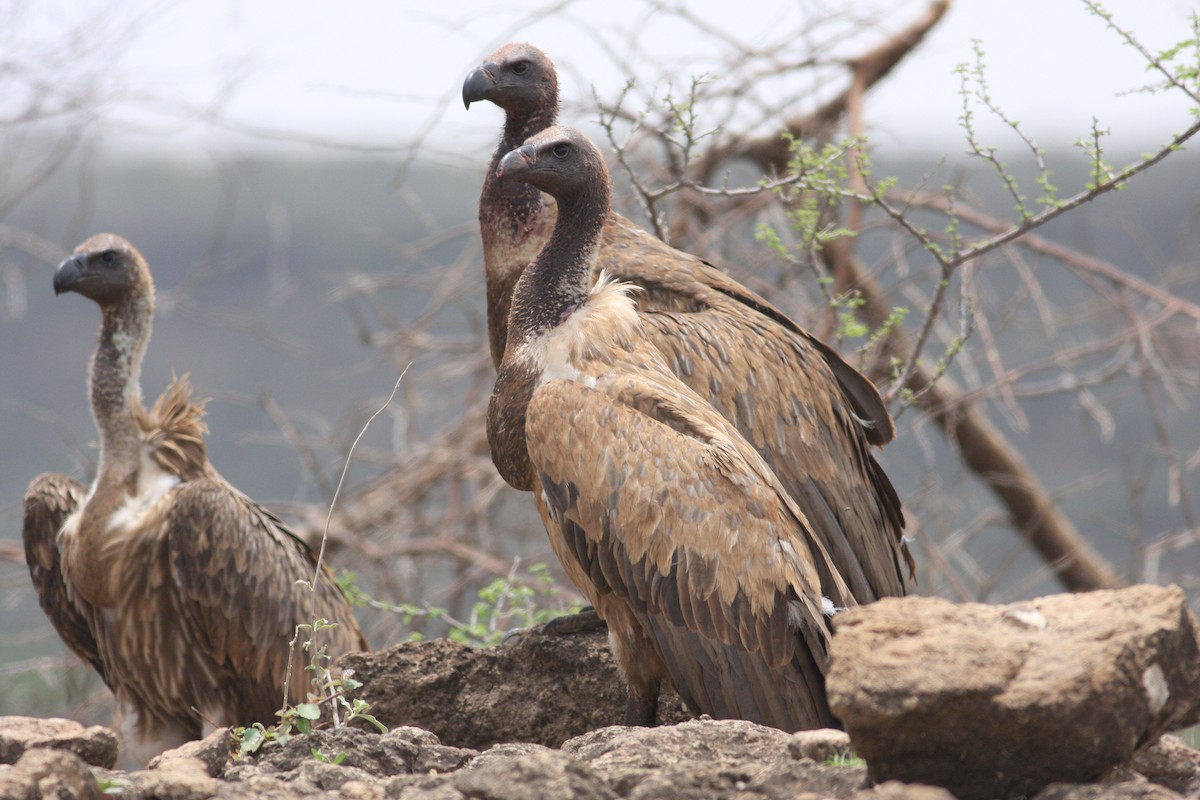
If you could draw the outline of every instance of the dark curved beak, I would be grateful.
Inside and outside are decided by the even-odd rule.
[[[487,99],[496,82],[495,76],[498,70],[494,64],[489,62],[481,65],[471,72],[464,81],[462,89],[462,96],[465,108],[469,109],[471,103]]]
[[[506,154],[498,164],[496,171],[496,178],[509,178],[518,175],[527,170],[536,162],[536,150],[530,145],[523,145]]]
[[[84,275],[84,261],[83,256],[77,254],[62,261],[56,270],[53,281],[54,290],[56,295],[73,290]]]

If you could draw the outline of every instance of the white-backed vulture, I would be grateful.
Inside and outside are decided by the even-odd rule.
[[[809,521],[759,454],[724,417],[673,373],[653,338],[653,329],[634,308],[639,289],[594,272],[609,219],[611,185],[603,157],[586,135],[557,125],[540,132],[499,161],[501,180],[531,183],[557,200],[558,218],[549,241],[519,278],[513,294],[505,350],[487,415],[488,440],[496,467],[510,486],[536,492],[547,509],[548,530],[568,569],[586,575],[597,610],[608,624],[614,654],[630,689],[626,723],[652,724],[661,685],[668,680],[693,711],[718,717],[746,719],[788,730],[836,725],[825,698],[823,676],[827,664],[828,614],[856,602]]]
[[[912,561],[902,537],[904,521],[900,500],[869,448],[894,439],[894,426],[874,384],[766,300],[697,257],[674,249],[610,210],[601,230],[594,269],[641,288],[636,302],[643,329],[675,375],[731,422],[762,456],[802,510],[859,603],[906,593],[905,565],[911,575]],[[487,99],[505,110],[504,128],[480,193],[479,212],[487,288],[489,342],[497,366],[505,350],[508,315],[514,284],[549,236],[556,219],[555,201],[528,183],[499,180],[495,173],[501,157],[556,121],[559,88],[554,66],[544,52],[526,43],[506,44],[468,75],[463,86],[464,104]],[[567,572],[572,581],[592,600],[586,575]]]
[[[100,305],[102,322],[89,378],[92,411],[101,441],[97,474],[90,488],[60,474],[42,474],[29,485],[24,498],[23,537],[28,564],[41,606],[70,649],[93,665],[117,698],[126,757],[139,762],[221,725],[272,724],[282,704],[289,646],[298,625],[325,619],[338,626],[314,637],[333,656],[367,647],[350,607],[327,568],[318,573],[315,592],[296,582],[314,580],[317,557],[273,515],[226,482],[206,459],[202,403],[193,402],[186,377],[174,380],[149,411],[143,407],[138,377],[152,324],[154,291],[148,264],[137,250],[118,235],[100,234],[85,241],[54,275],[55,293],[76,292]],[[310,687],[306,666],[312,656],[296,645],[287,702],[303,702]]]

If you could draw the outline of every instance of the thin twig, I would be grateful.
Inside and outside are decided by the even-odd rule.
[[[391,403],[399,389],[402,381],[413,362],[409,362],[400,373],[387,400],[369,417],[352,443],[347,454],[340,477],[331,500],[326,518],[315,568],[313,582],[310,588],[314,588],[322,568],[324,555],[328,538],[329,526],[355,450],[359,442],[371,424]]]
[[[314,593],[320,576],[327,542],[329,525],[355,450],[359,442],[374,419],[391,404],[411,363],[400,374],[387,400],[368,419],[354,440],[345,459],[343,469],[329,506],[317,559],[314,569],[314,576],[311,582],[297,581]],[[293,663],[295,651],[303,625],[296,625],[294,636],[289,645],[288,657],[284,679],[282,708],[286,708],[288,704]],[[337,717],[336,703],[331,706],[336,725]]]

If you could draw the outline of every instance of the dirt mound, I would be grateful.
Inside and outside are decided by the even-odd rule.
[[[511,638],[504,646],[482,650],[446,640],[402,644],[372,653],[353,653],[342,658],[337,667],[354,670],[356,680],[364,684],[358,695],[371,704],[371,713],[387,726],[414,726],[433,732],[444,744],[481,749],[500,743],[529,742],[556,748],[572,737],[622,722],[626,695],[603,632],[557,635],[528,631]],[[675,695],[667,695],[660,701],[659,720],[669,723],[692,718]]]

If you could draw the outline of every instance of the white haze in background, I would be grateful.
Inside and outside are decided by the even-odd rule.
[[[9,33],[0,32],[0,45],[10,59],[33,61],[46,76],[76,91],[98,93],[105,101],[95,122],[107,142],[127,148],[204,148],[266,143],[293,135],[365,149],[391,149],[424,131],[431,132],[440,156],[472,163],[493,143],[496,114],[463,112],[459,97],[464,74],[495,46],[512,39],[527,39],[547,50],[561,67],[564,97],[587,109],[593,83],[601,96],[614,97],[625,78],[599,42],[619,42],[635,30],[644,49],[677,72],[678,81],[710,71],[697,56],[694,30],[645,0],[580,0],[555,4],[563,13],[547,18],[529,10],[547,3],[498,4],[493,0],[460,0],[448,3],[363,1],[334,4],[312,0],[180,0],[176,2],[70,0],[0,2]],[[972,39],[982,41],[993,98],[1044,147],[1067,145],[1089,131],[1093,114],[1113,133],[1112,148],[1145,151],[1190,122],[1184,101],[1126,93],[1154,81],[1136,54],[1077,0],[958,0],[924,45],[869,96],[865,112],[877,145],[886,148],[930,148],[953,154],[961,150],[959,81],[954,66],[973,60]],[[838,55],[853,55],[918,16],[924,3],[878,0],[830,2],[687,0],[686,9],[736,40],[758,45],[832,9],[847,9],[879,27],[841,45]],[[1104,4],[1154,52],[1190,36],[1186,21],[1196,4],[1182,0],[1109,0]],[[985,139],[1002,143],[1013,139],[998,120],[981,113],[976,120]],[[652,76],[659,65],[631,63]],[[0,113],[21,100],[0,100]]]

